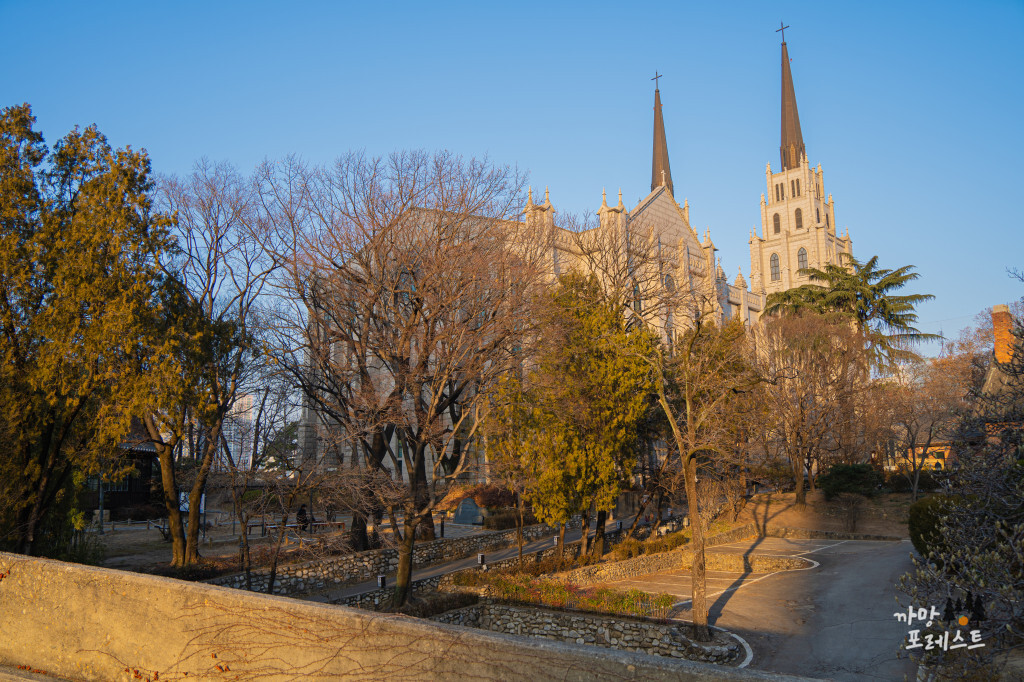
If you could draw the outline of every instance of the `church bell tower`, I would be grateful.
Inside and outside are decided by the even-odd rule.
[[[799,272],[806,268],[823,269],[827,264],[844,265],[852,254],[852,244],[848,233],[843,237],[837,234],[832,196],[826,194],[821,166],[811,167],[807,159],[800,123],[787,45],[783,35],[781,50],[781,130],[779,171],[773,172],[769,163],[766,168],[766,193],[761,196],[761,233],[753,232],[750,239],[751,265],[751,288],[755,293],[770,294],[811,283],[808,277]]]

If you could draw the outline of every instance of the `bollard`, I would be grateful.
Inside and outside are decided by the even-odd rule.
[[[622,522],[620,519],[617,523],[617,530],[621,532],[622,528]]]
[[[384,575],[379,575],[378,574],[377,579],[378,588],[385,588],[386,586],[386,576]]]
[[[482,553],[478,553],[478,564],[482,566],[485,565],[485,555]]]
[[[558,542],[558,538],[554,536],[553,541],[553,546],[557,547]]]

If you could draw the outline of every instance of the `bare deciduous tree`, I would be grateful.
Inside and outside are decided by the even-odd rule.
[[[173,546],[172,566],[184,566],[199,561],[200,507],[210,470],[219,451],[225,419],[240,394],[256,388],[250,385],[254,370],[262,363],[258,334],[261,324],[259,310],[265,287],[278,262],[268,252],[264,224],[254,200],[251,184],[231,166],[201,160],[188,178],[166,178],[161,185],[162,206],[176,217],[177,248],[162,255],[161,268],[180,283],[175,295],[167,300],[165,336],[174,339],[174,351],[157,370],[163,375],[163,385],[154,393],[152,406],[143,420],[157,451]],[[180,513],[174,457],[192,459],[195,474],[188,492],[188,525],[186,534]],[[199,434],[189,442],[187,434]]]
[[[757,363],[765,381],[760,388],[764,407],[758,436],[769,456],[788,459],[792,469],[798,506],[806,503],[805,476],[812,479],[816,469],[830,457],[840,452],[858,438],[856,425],[851,423],[858,415],[857,399],[867,388],[867,358],[861,336],[848,322],[831,322],[821,316],[805,315],[767,319],[757,330],[755,337]]]
[[[350,154],[328,169],[296,169],[295,175],[266,175],[265,185],[282,207],[276,226],[287,234],[294,248],[284,286],[295,305],[296,324],[283,329],[280,346],[291,350],[283,362],[301,384],[308,403],[321,420],[320,441],[340,453],[364,451],[362,461],[353,455],[348,463],[369,472],[390,472],[391,485],[377,490],[377,503],[389,513],[399,545],[399,566],[393,603],[405,603],[411,578],[412,552],[418,530],[433,538],[432,512],[451,483],[471,468],[468,444],[477,439],[484,397],[495,381],[518,363],[517,354],[530,321],[527,303],[542,275],[537,262],[546,240],[514,218],[520,209],[521,178],[512,170],[446,154],[402,153],[378,160]]]

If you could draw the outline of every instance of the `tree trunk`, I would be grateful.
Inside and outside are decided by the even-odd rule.
[[[287,508],[282,515],[274,550],[271,559],[271,563],[268,581],[267,594],[273,594],[276,578],[276,573],[281,549],[286,531],[289,515]],[[291,498],[289,498],[289,508],[291,503]]]
[[[205,446],[202,460],[195,481],[189,495],[188,528],[187,532],[185,558],[186,565],[197,564],[201,558],[199,551],[199,536],[202,522],[201,517],[202,500],[209,474],[220,440],[221,427],[219,424],[211,429]]]
[[[712,641],[708,625],[708,608],[706,594],[706,568],[704,531],[698,503],[696,483],[697,462],[695,457],[690,457],[685,467],[684,473],[688,504],[688,509],[691,521],[693,556],[691,571],[692,593],[692,614],[695,639],[702,642]]]
[[[352,547],[353,551],[359,552],[369,549],[369,541],[367,531],[367,520],[366,515],[358,511],[353,511],[351,528],[349,534],[350,543]]]
[[[239,558],[240,568],[245,576],[246,586],[246,590],[252,591],[251,576],[251,557],[247,531],[248,527],[249,514],[244,511],[238,486],[232,484],[231,489],[233,506],[235,517],[240,521]]]
[[[561,568],[564,555],[564,543],[566,524],[563,522],[559,524],[559,528],[556,551],[557,563],[557,568]]]
[[[525,501],[521,495],[516,494],[518,514],[517,517],[517,527],[518,563],[521,571],[523,565],[523,549],[524,541],[523,534]]]
[[[408,598],[411,585],[412,561],[417,522],[407,507],[403,528],[404,532],[399,544],[398,566],[394,592],[392,599],[392,607],[396,608],[405,604]]]
[[[160,442],[155,442],[161,476],[163,499],[168,519],[168,530],[172,543],[172,555],[171,566],[180,568],[185,565],[185,552],[186,544],[179,504],[175,473],[173,453],[173,445]]]
[[[597,514],[596,526],[595,536],[593,546],[591,551],[595,557],[599,558],[603,556],[605,547],[605,527],[607,520],[608,512],[605,510],[599,510]]]
[[[588,547],[589,535],[589,508],[587,511],[583,512],[581,520],[581,533],[579,558],[586,557]]]
[[[797,458],[793,463],[795,490],[795,504],[799,507],[806,507],[806,493],[804,487],[804,481],[803,462],[802,458]]]

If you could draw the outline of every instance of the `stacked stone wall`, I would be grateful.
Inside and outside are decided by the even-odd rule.
[[[377,576],[395,573],[398,565],[398,549],[373,550],[278,567],[273,594],[289,595],[324,589],[330,587],[374,580]],[[420,568],[506,548],[517,544],[515,529],[453,539],[443,539],[415,544],[413,551],[413,565]],[[207,580],[209,584],[244,589],[247,584],[243,573]],[[524,541],[528,543],[556,532],[544,523],[524,528]],[[269,570],[261,569],[251,572],[252,590],[265,593],[269,584]]]
[[[692,563],[692,551],[684,546],[675,550],[653,554],[644,555],[621,561],[588,566],[573,570],[559,576],[568,583],[582,585],[637,577],[670,570],[689,567]],[[754,525],[749,524],[706,539],[706,546],[710,547],[734,542],[757,535]],[[744,567],[742,561],[720,558],[715,554],[706,554],[708,567],[712,568],[711,562],[721,562],[723,566],[729,565],[729,568],[722,567],[712,570],[752,570]]]
[[[761,534],[767,537],[798,539],[854,540],[899,542],[901,538],[894,536],[816,530],[800,529],[784,527],[770,526]]]
[[[335,599],[329,603],[366,609],[375,610],[387,603],[394,591],[392,586]],[[411,582],[410,589],[413,593],[426,591],[458,589],[462,590],[473,589],[455,585],[455,576],[464,571],[458,571]],[[524,563],[537,563],[555,556],[558,548],[554,546],[529,554],[524,554],[523,559]],[[506,559],[486,563],[487,571],[518,566],[519,560],[517,556]],[[580,549],[579,544],[575,543],[564,547],[564,556],[568,559],[575,559],[579,554]],[[606,531],[606,545],[613,545],[621,539],[622,531]],[[482,570],[482,568],[476,567],[464,570],[473,571]]]
[[[724,640],[708,644],[698,643],[688,638],[678,624],[651,620],[628,619],[618,616],[609,616],[547,610],[494,603],[484,603],[451,611],[432,617],[433,621],[504,633],[669,657],[721,664],[733,662],[740,656],[741,650],[737,643]]]

